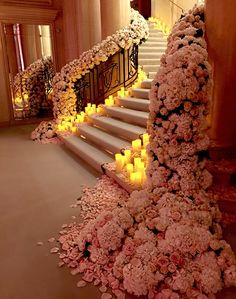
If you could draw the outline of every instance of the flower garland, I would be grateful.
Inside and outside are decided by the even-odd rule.
[[[43,59],[39,59],[30,65],[23,71],[17,74],[14,79],[13,84],[13,89],[15,109],[15,116],[18,118],[17,111],[21,111],[21,116],[26,117],[30,117],[35,116],[39,114],[41,110],[49,110],[52,106],[52,102],[48,100],[45,89],[45,85],[48,84],[47,79],[52,80],[55,74],[53,63],[51,57],[48,57]]]
[[[91,49],[82,54],[79,59],[76,59],[64,66],[61,70],[61,72],[56,74],[53,81],[53,110],[55,119],[67,116],[76,116],[76,96],[74,90],[74,82],[78,80],[92,69],[96,65],[98,65],[102,62],[106,61],[110,56],[115,54],[120,49],[128,49],[133,45],[138,45],[147,39],[149,30],[148,25],[144,18],[136,11],[132,9],[131,12],[131,20],[130,25],[118,31],[114,34],[108,37],[100,43],[96,45]]]
[[[118,207],[112,211],[104,211],[95,219],[89,222],[79,231],[76,225],[72,225],[59,238],[63,251],[59,257],[73,269],[71,274],[83,273],[83,279],[77,283],[78,287],[84,287],[88,281],[97,285],[101,284],[102,298],[111,298],[110,294],[106,293],[107,287],[111,288],[115,296],[120,299],[125,298],[125,292],[139,296],[143,295],[157,299],[213,299],[215,294],[225,286],[236,286],[236,260],[231,248],[222,238],[220,223],[221,215],[214,196],[207,190],[211,183],[211,176],[205,168],[204,154],[210,141],[206,135],[206,117],[209,103],[208,99],[211,85],[211,68],[207,61],[207,53],[205,39],[204,6],[192,9],[176,23],[168,40],[168,48],[161,60],[161,67],[153,82],[148,127],[150,142],[148,149],[150,157],[147,172],[147,184],[145,190],[133,191],[125,207]]]

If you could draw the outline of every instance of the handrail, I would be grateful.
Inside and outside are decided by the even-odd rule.
[[[136,11],[131,9],[131,20],[129,25],[124,28],[117,31],[113,35],[108,37],[100,43],[96,45],[91,49],[81,54],[79,58],[70,62],[63,67],[60,72],[56,74],[53,80],[53,94],[52,94],[54,118],[59,121],[62,117],[74,116],[85,106],[89,100],[92,103],[103,101],[106,97],[113,94],[122,87],[127,87],[137,78],[138,72],[138,46],[147,39],[149,32],[148,25],[145,19]]]
[[[172,0],[169,0],[169,2],[170,2],[181,10],[183,14],[185,12],[183,8],[177,4]]]
[[[76,96],[76,109],[77,113],[78,113],[84,110],[88,103],[94,104],[98,105],[104,102],[104,99],[118,92],[122,87],[126,88],[132,85],[138,76],[138,45],[133,45],[132,47],[126,50],[121,48],[117,53],[109,57],[107,61],[101,63],[90,70],[90,72],[84,75],[74,83],[73,89]]]

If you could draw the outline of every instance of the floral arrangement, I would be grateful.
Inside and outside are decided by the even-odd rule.
[[[60,119],[60,117],[71,116],[75,116],[77,112],[76,109],[76,96],[74,90],[74,82],[78,80],[92,69],[96,65],[98,65],[102,62],[106,61],[110,56],[115,54],[120,49],[129,49],[132,45],[141,43],[148,38],[148,25],[144,18],[136,11],[132,9],[131,12],[131,20],[130,25],[118,31],[111,36],[108,37],[100,43],[96,45],[91,49],[83,53],[79,58],[74,60],[63,67],[60,73],[57,73],[53,81],[53,110],[55,119]]]
[[[148,131],[150,135],[150,142],[148,146],[149,158],[146,188],[140,191],[134,191],[123,207],[119,205],[111,211],[104,211],[83,226],[80,230],[75,225],[71,225],[63,232],[59,240],[62,246],[62,251],[59,256],[72,270],[71,274],[83,273],[83,278],[78,282],[77,287],[84,287],[88,281],[101,286],[102,299],[113,297],[107,292],[107,287],[111,288],[114,295],[120,299],[125,298],[125,292],[139,296],[144,295],[151,299],[214,299],[216,293],[226,286],[236,286],[236,260],[231,248],[223,239],[219,223],[221,216],[216,199],[208,190],[212,180],[210,173],[206,170],[204,155],[209,143],[206,133],[206,116],[209,110],[209,96],[211,88],[211,68],[207,61],[207,52],[205,39],[204,6],[193,8],[176,23],[168,40],[168,48],[161,60],[161,66],[154,80],[150,100],[150,114],[148,124]]]
[[[20,111],[22,117],[29,117],[36,116],[43,110],[47,110],[52,109],[52,101],[47,97],[46,90],[50,88],[51,81],[55,74],[53,63],[51,57],[39,59],[30,65],[23,71],[17,74],[14,79],[13,84],[13,89],[16,118],[18,116],[16,111]]]
[[[42,121],[38,127],[31,133],[31,138],[34,142],[35,141],[42,143],[60,143],[59,139],[56,136],[56,125],[54,121]]]

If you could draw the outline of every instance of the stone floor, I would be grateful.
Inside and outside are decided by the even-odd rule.
[[[12,128],[0,129],[0,165],[1,169],[0,190],[0,299],[99,299],[100,295],[96,288],[91,286],[81,289],[76,288],[76,283],[80,278],[72,276],[66,268],[58,268],[57,264],[58,260],[56,256],[49,253],[50,245],[46,240],[56,235],[62,224],[70,222],[72,215],[79,216],[79,210],[70,207],[81,194],[83,184],[94,185],[97,174],[86,168],[85,164],[69,153],[61,145],[40,145],[29,140],[29,136],[32,126],[20,126]],[[236,252],[236,228],[234,224],[225,229],[225,238],[229,241]],[[227,289],[217,296],[218,299],[236,299],[236,289]],[[38,241],[44,242],[44,246],[37,246]]]

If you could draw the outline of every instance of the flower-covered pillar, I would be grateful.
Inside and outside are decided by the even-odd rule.
[[[77,24],[78,32],[78,47],[80,56],[84,51],[90,50],[96,43],[101,42],[101,19],[100,4],[100,0],[89,0],[85,1],[83,0],[77,0],[76,3]]]
[[[216,3],[214,0],[206,0],[206,27],[208,40],[209,56],[212,62],[214,71],[213,76],[214,81],[213,96],[213,102],[211,124],[211,137],[220,148],[235,148],[236,144],[236,136],[235,132],[236,128],[236,118],[235,114],[236,110],[235,91],[235,85],[236,71],[235,67],[236,63],[236,54],[235,50],[236,46],[236,20],[235,18],[236,2],[228,0],[220,1]]]
[[[102,33],[102,39],[104,39],[108,36],[113,34],[114,33],[118,30],[124,27],[129,25],[130,19],[130,0],[101,0],[101,11]]]

